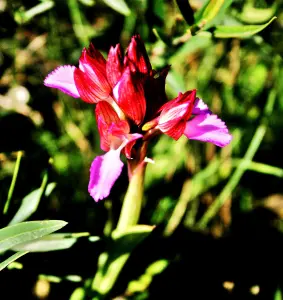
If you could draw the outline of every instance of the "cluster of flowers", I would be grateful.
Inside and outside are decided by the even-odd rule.
[[[138,34],[132,38],[124,56],[120,44],[110,48],[107,60],[101,54],[91,43],[88,49],[83,49],[78,67],[67,65],[58,67],[45,78],[44,84],[49,87],[58,89],[75,98],[80,98],[87,103],[96,104],[95,115],[100,135],[100,146],[106,153],[95,158],[91,165],[88,191],[96,202],[108,196],[113,185],[121,173],[123,165],[120,159],[120,153],[124,154],[129,161],[133,160],[137,163],[144,163],[146,147],[144,147],[153,136],[163,133],[177,140],[183,135],[190,139],[213,143],[219,147],[223,147],[230,143],[232,138],[224,122],[217,117],[200,98],[196,97],[196,89],[182,93],[172,100],[168,101],[165,91],[165,82],[169,67],[165,68],[159,72],[153,70],[143,42]]]

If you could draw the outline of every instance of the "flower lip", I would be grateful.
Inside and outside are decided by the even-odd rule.
[[[109,195],[111,189],[118,178],[122,172],[123,164],[120,159],[120,150],[112,150],[103,155],[98,156],[94,159],[91,165],[90,172],[90,178],[88,188],[90,194],[96,202],[103,199]]]
[[[232,135],[230,134],[226,125],[217,115],[213,114],[206,104],[200,98],[196,98],[193,110],[194,117],[186,123],[186,128],[185,126],[184,134],[187,138],[215,144],[216,146],[223,147],[229,144],[232,139]]]

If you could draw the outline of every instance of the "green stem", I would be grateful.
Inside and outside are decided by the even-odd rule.
[[[23,155],[23,152],[21,151],[19,151],[17,155],[17,158],[15,167],[13,175],[12,180],[8,193],[7,199],[3,210],[3,214],[6,214],[8,212],[9,206],[11,201],[15,186],[19,170],[21,159]]]
[[[137,224],[140,216],[142,204],[144,188],[144,176],[147,163],[142,161],[132,172],[128,188],[124,200],[115,233],[119,232],[120,233],[126,232],[128,228]],[[114,245],[112,245],[112,249],[105,253],[101,254],[99,259],[100,261],[98,269],[92,283],[92,289],[98,293],[98,296],[94,297],[93,300],[105,298],[111,290],[115,283],[118,277],[130,254],[131,253],[126,253],[117,257],[113,249]]]
[[[87,32],[86,31],[87,25],[86,27],[83,21],[79,5],[77,0],[69,0],[68,3],[69,8],[70,12],[70,16],[72,21],[73,28],[76,35],[76,36],[81,44],[82,48],[83,47],[89,44],[90,40]]]
[[[142,205],[142,201],[144,188],[144,178],[146,163],[142,162],[135,170],[131,178],[124,200],[119,219],[116,230],[123,232],[129,227],[137,224],[139,219]]]

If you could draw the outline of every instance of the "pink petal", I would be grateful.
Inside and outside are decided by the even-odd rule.
[[[96,49],[92,43],[91,42],[87,50],[86,51],[88,57],[93,59],[95,62],[95,64],[99,64],[101,66],[105,69],[106,65],[106,61],[101,53]]]
[[[186,123],[186,127],[184,133],[185,136],[190,139],[199,140],[205,142],[209,142],[214,144],[220,147],[224,147],[230,143],[232,139],[232,137],[227,128],[224,122],[220,119],[219,119],[217,115],[207,114],[202,114],[196,116],[191,120]]]
[[[99,101],[101,102],[97,103],[95,111],[96,118],[98,119],[99,116],[103,119],[104,123],[109,124],[113,123],[112,122],[116,123],[120,121],[120,119],[118,115],[111,105],[108,102],[104,101]]]
[[[97,51],[91,43],[89,47],[87,50],[83,49],[81,56],[79,60],[79,69],[83,72],[84,72],[87,78],[97,86],[99,87],[102,92],[106,94],[110,94],[111,92],[111,88],[108,82],[106,72],[106,61],[98,50]]]
[[[116,101],[119,106],[129,118],[133,120],[137,125],[140,125],[144,118],[146,110],[146,102],[144,93],[143,82],[140,77],[135,77],[133,73],[130,70],[128,66],[123,73],[122,77],[120,79],[113,90],[113,94],[116,99]]]
[[[124,149],[124,152],[126,156],[128,159],[132,159],[132,154],[131,156],[132,149],[136,142],[136,140],[141,138],[144,136],[141,134],[135,133],[133,134],[128,134],[127,137],[127,143]]]
[[[114,87],[120,78],[122,74],[123,68],[123,56],[120,44],[117,44],[115,48],[113,47],[110,48],[106,65],[106,71],[108,80],[112,88],[113,87]]]
[[[57,68],[46,77],[44,81],[44,85],[52,88],[56,88],[69,95],[75,98],[79,98],[80,96],[74,81],[74,72],[76,68],[75,66],[67,65],[63,66],[61,66]]]
[[[104,58],[100,52],[91,44],[88,49],[84,48],[80,57],[79,62],[79,68],[75,70],[74,75],[74,80],[79,93],[82,100],[88,103],[96,103],[102,100],[111,101],[110,96],[111,92],[111,88],[108,82],[106,74],[106,62]]]
[[[192,114],[196,115],[205,114],[209,113],[210,114],[212,113],[208,107],[203,101],[202,99],[198,98],[196,98],[193,109]]]
[[[158,124],[159,129],[164,133],[177,140],[179,139],[185,130],[186,122],[191,115],[193,107],[195,100],[196,90],[186,92],[185,94],[179,93],[178,97],[170,101],[165,104],[160,108],[161,112]]]
[[[139,34],[133,36],[129,45],[127,49],[126,54],[124,61],[124,66],[129,66],[132,72],[136,72],[137,71],[143,74],[148,74],[151,70],[152,69],[147,52],[146,51],[144,44]]]
[[[96,103],[100,101],[113,101],[110,96],[110,90],[108,91],[103,90],[102,86],[101,86],[99,81],[94,80],[94,73],[88,72],[90,73],[85,73],[79,69],[76,69],[74,73],[74,80],[80,95],[81,99],[86,102],[91,104]]]
[[[115,182],[122,172],[123,164],[120,159],[120,150],[111,150],[105,154],[106,155],[98,156],[93,160],[90,170],[90,179],[88,187],[88,190],[90,194],[96,202],[103,199],[109,195],[111,189]]]
[[[116,149],[120,146],[123,141],[125,135],[129,133],[130,129],[129,125],[126,120],[121,120],[113,108],[109,103],[104,101],[101,101],[96,104],[95,114],[98,126],[100,137],[100,143],[101,149],[105,151],[109,151],[110,147]]]
[[[162,132],[171,137],[175,140],[177,141],[182,135],[184,132],[186,125],[186,121],[184,120],[178,120],[178,122],[177,122],[174,120],[170,120],[165,123],[161,125],[158,125],[159,128]]]

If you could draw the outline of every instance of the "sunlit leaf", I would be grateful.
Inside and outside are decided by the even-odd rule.
[[[122,232],[117,230],[112,233],[113,240],[110,243],[108,252],[101,255],[99,259],[99,268],[95,277],[93,284],[101,294],[107,294],[111,285],[106,285],[105,282],[111,282],[115,281],[134,248],[139,244],[151,233],[155,226],[143,225],[135,225]]]
[[[47,221],[36,221],[24,222],[17,224],[13,225],[0,229],[0,252],[3,252],[19,244],[37,239],[60,229],[65,226],[67,222],[59,220],[51,220]]]
[[[17,212],[13,218],[8,225],[12,225],[23,221],[30,217],[37,209],[38,206],[43,192],[43,186],[28,194],[28,195],[23,199],[20,207]],[[51,192],[52,192],[56,185],[56,183],[51,183],[47,185],[45,192],[45,197],[49,196]]]
[[[75,289],[70,298],[70,300],[81,300],[85,299],[85,292],[84,288],[79,287]]]
[[[12,250],[17,251],[41,252],[53,251],[60,250],[68,249],[68,248],[72,247],[77,240],[77,238],[74,238],[66,237],[66,234],[51,234],[49,235],[44,237],[36,240],[16,245],[16,246],[12,248]]]
[[[103,0],[107,5],[116,11],[126,16],[128,16],[131,12],[128,6],[124,0],[114,0],[116,1],[110,0]]]
[[[136,293],[140,293],[146,290],[151,282],[154,276],[155,275],[159,274],[164,271],[164,270],[168,265],[169,264],[168,260],[162,259],[156,261],[149,265],[145,271],[145,273],[136,280],[129,282],[126,293],[132,294]]]
[[[251,36],[263,30],[264,29],[272,22],[277,18],[273,17],[270,21],[262,25],[250,25],[234,26],[222,25],[216,26],[216,30],[214,32],[214,36],[218,38],[246,38]]]
[[[269,20],[273,17],[276,12],[277,7],[278,5],[278,1],[274,3],[272,7],[266,8],[256,8],[248,4],[244,6],[243,10],[239,16],[239,19],[243,22],[250,24],[261,24],[268,21]]]
[[[23,24],[29,21],[34,17],[39,14],[46,12],[48,10],[49,10],[54,6],[54,2],[50,0],[46,0],[38,4],[30,9],[26,11],[17,11],[14,16],[15,20],[18,24]]]
[[[90,6],[94,6],[95,4],[95,0],[79,0],[83,5]]]
[[[22,251],[18,252],[14,254],[2,262],[0,264],[0,271],[2,270],[10,264],[16,260],[20,257],[28,253],[28,251]]]
[[[216,24],[220,22],[226,11],[232,3],[234,1],[230,0],[208,0],[204,5],[195,15],[195,21],[198,27],[202,28],[204,30],[210,28]]]
[[[274,296],[274,300],[282,300],[283,299],[281,290],[279,287],[276,291]]]

